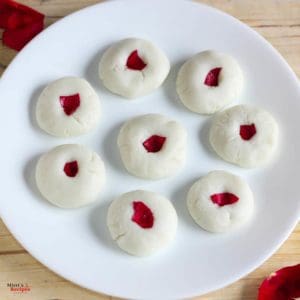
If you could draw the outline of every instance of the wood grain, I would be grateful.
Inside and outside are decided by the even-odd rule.
[[[43,299],[54,300],[61,299],[100,300],[117,299],[112,297],[95,293],[77,286],[61,278],[45,267],[28,254],[9,232],[0,220],[0,299],[15,299],[36,300]],[[300,1],[294,0],[205,0],[197,2],[204,3],[220,9],[236,17],[249,25],[266,38],[282,55],[288,62],[298,76],[300,76]],[[284,266],[300,263],[300,225],[298,225],[290,237],[274,255],[260,267],[246,277],[225,288],[210,294],[194,298],[200,300],[252,300],[256,299],[258,287],[263,278],[275,270]],[[46,15],[46,26],[50,25],[64,16],[84,7],[101,2],[96,0],[22,0],[21,2],[37,9]],[[1,44],[0,49],[0,76],[17,53],[13,50],[9,49]],[[8,283],[27,283],[32,289],[28,292],[23,294],[11,292]]]

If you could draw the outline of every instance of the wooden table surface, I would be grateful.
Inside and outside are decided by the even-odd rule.
[[[38,262],[23,249],[0,220],[0,300],[13,299],[28,299],[32,300],[46,299],[50,300],[65,299],[75,300],[116,299],[109,296],[97,294],[77,286],[67,281],[50,271]],[[299,77],[300,75],[300,0],[206,0],[198,1],[220,9],[236,17],[252,27],[267,39],[285,58]],[[244,278],[225,288],[209,294],[197,297],[196,299],[217,300],[252,300],[256,299],[258,287],[263,278],[275,270],[284,266],[300,263],[300,224],[296,228],[289,238],[275,254],[259,268]],[[100,2],[96,0],[22,0],[21,2],[37,9],[46,15],[46,26],[50,25],[67,14],[89,5]],[[0,44],[0,76],[16,54],[16,52]],[[10,290],[9,284],[27,284],[31,290],[22,294]]]

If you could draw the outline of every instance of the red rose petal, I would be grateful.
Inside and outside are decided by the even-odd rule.
[[[153,135],[146,140],[143,143],[144,148],[149,152],[155,153],[160,151],[162,148],[166,140],[166,137],[155,135]]]
[[[68,116],[74,113],[80,105],[80,96],[78,93],[76,94],[65,96],[60,96],[60,103],[66,115],[68,115]]]
[[[3,9],[5,10],[0,11],[0,28],[7,29],[13,29],[26,27],[26,26],[39,21],[43,21],[43,17],[27,14],[24,13],[19,11],[11,10]]]
[[[16,12],[10,12],[7,10],[3,10],[5,11],[0,11],[0,28],[7,29],[14,29],[20,26],[21,22],[20,17],[20,13]]]
[[[267,278],[263,281],[259,289],[258,300],[292,300],[300,297],[300,264],[297,265],[286,267],[279,270],[272,274]]]
[[[13,29],[23,27],[28,24],[34,23],[44,19],[44,15],[33,9],[29,7],[19,3],[9,0],[2,1],[1,1],[0,8],[0,27],[4,29]]]
[[[136,70],[140,71],[144,69],[145,68],[147,64],[145,64],[143,60],[139,57],[138,52],[137,50],[134,50],[129,56],[127,60],[126,66],[130,69],[132,70]]]
[[[234,194],[225,192],[226,193],[220,193],[211,195],[210,198],[211,199],[213,203],[218,204],[216,205],[223,207],[221,206],[229,205],[235,203],[240,199],[235,195]]]
[[[77,161],[70,161],[72,162],[67,162],[64,166],[64,170],[65,174],[69,177],[75,177],[77,175],[78,171],[79,170]]]
[[[132,216],[131,220],[136,223],[141,227],[145,229],[148,229],[153,227],[154,221],[154,217],[152,212],[149,207],[148,207],[141,201],[134,201],[133,203],[133,207],[134,213]]]
[[[16,50],[20,50],[36,35],[40,32],[43,28],[44,15],[29,7],[10,0],[3,1],[0,0],[0,28],[5,29],[3,36],[3,43],[9,47]]]
[[[204,84],[210,86],[218,86],[219,77],[220,71],[221,73],[222,68],[218,67],[219,68],[215,68],[209,71],[205,79]]]
[[[14,29],[8,29],[4,31],[3,36],[3,43],[7,46],[13,49],[18,51],[22,49],[26,44],[40,32],[43,30],[43,21],[36,21],[38,22],[29,25],[25,27]]]
[[[0,11],[5,10],[3,9],[18,11],[38,17],[40,17],[45,16],[34,9],[30,7],[12,0],[1,0],[0,5]]]
[[[240,128],[240,135],[243,140],[250,140],[256,133],[256,129],[255,124],[251,123],[253,124],[247,125],[241,125]]]

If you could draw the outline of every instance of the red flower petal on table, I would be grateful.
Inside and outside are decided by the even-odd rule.
[[[4,31],[3,36],[3,43],[7,46],[18,51],[22,49],[26,44],[40,32],[43,30],[43,21],[36,21],[38,22],[28,25],[25,27],[14,29],[8,29]]]
[[[286,267],[279,270],[272,274],[267,278],[263,281],[259,289],[258,300],[292,300],[300,297],[300,264],[297,265]]]
[[[43,29],[44,15],[29,7],[10,0],[0,0],[0,28],[5,29],[3,36],[3,43],[8,46],[16,50],[19,50],[37,34]]]
[[[11,12],[7,10],[3,10],[2,12],[0,9],[0,28],[7,29],[14,29],[21,25],[20,17],[20,14],[17,12]]]
[[[39,20],[44,20],[44,15],[33,9],[29,7],[10,0],[0,0],[0,27],[4,29],[13,29],[21,27],[35,22]]]
[[[9,9],[23,12],[38,16],[42,16],[44,15],[40,13],[34,9],[30,7],[17,2],[12,0],[0,0],[0,8],[1,12],[3,9]]]

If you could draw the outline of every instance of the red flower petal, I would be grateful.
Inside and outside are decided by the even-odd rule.
[[[10,0],[0,0],[0,28],[5,29],[3,36],[3,43],[9,47],[16,50],[20,50],[36,35],[40,32],[43,28],[44,15],[26,6]]]
[[[78,171],[79,170],[77,161],[70,161],[72,162],[67,162],[64,166],[64,170],[65,174],[69,177],[75,177],[77,175]]]
[[[211,195],[210,197],[213,203],[217,204],[217,205],[222,207],[223,206],[232,204],[236,203],[239,199],[237,196],[231,193],[227,193],[227,192],[225,193],[220,193]]]
[[[0,9],[0,27],[4,29],[14,29],[19,28],[24,26],[44,19],[44,15],[33,9],[27,6],[18,3],[13,1],[8,0],[2,1],[1,0]]]
[[[20,14],[17,12],[10,12],[6,10],[2,11],[0,11],[0,28],[7,29],[14,29],[20,26],[21,21],[20,20]]]
[[[292,300],[300,297],[300,264],[297,265],[286,267],[279,270],[272,274],[267,278],[263,281],[259,289],[258,300]]]
[[[4,31],[3,36],[3,43],[7,46],[13,49],[18,51],[22,49],[26,44],[40,32],[43,30],[43,21],[36,21],[38,22],[29,25],[25,27],[14,29],[8,29]]]
[[[243,140],[250,140],[256,133],[256,129],[255,124],[251,123],[253,124],[247,125],[249,124],[245,125],[240,125],[240,135]]]
[[[219,76],[220,71],[221,73],[222,68],[218,67],[219,68],[215,68],[209,71],[205,79],[204,84],[210,86],[218,86]]]
[[[147,64],[145,64],[143,60],[139,57],[138,52],[137,50],[134,50],[129,56],[127,60],[126,66],[130,69],[135,70],[141,71],[142,70],[145,68]]]
[[[60,96],[60,103],[66,115],[72,115],[77,109],[80,105],[80,96],[77,92],[77,94],[65,96]]]
[[[133,203],[133,207],[134,213],[132,216],[131,220],[136,223],[141,227],[145,229],[148,229],[153,227],[154,221],[154,217],[152,212],[149,207],[145,205],[142,201],[134,201]]]
[[[143,143],[144,148],[149,152],[155,153],[160,151],[162,148],[166,140],[166,137],[155,135],[153,135],[146,140]]]

